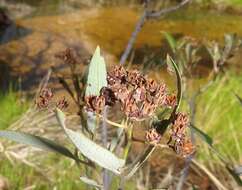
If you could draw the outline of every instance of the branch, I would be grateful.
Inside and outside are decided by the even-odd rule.
[[[120,64],[123,65],[126,61],[133,47],[134,43],[136,40],[138,34],[141,30],[145,22],[147,15],[147,10],[145,9],[142,16],[140,18],[137,24],[136,25],[135,29],[131,35],[131,36],[127,45],[124,52],[121,57],[120,60]]]
[[[153,18],[159,17],[166,14],[167,14],[171,12],[173,12],[179,9],[189,3],[191,0],[183,0],[181,3],[175,6],[165,9],[159,10],[161,11],[153,12],[149,12],[147,16],[147,18],[150,18],[148,19]]]
[[[145,9],[142,15],[136,25],[135,29],[131,35],[131,36],[125,49],[125,50],[122,55],[119,62],[122,66],[125,63],[130,53],[137,38],[138,33],[140,32],[147,19],[156,18],[171,12],[175,11],[180,8],[184,6],[190,2],[192,0],[184,0],[179,4],[175,6],[155,12],[149,11],[147,9],[149,1],[148,0],[145,6]]]

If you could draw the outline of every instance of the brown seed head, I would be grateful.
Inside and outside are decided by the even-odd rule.
[[[69,106],[68,102],[65,98],[64,96],[63,98],[56,103],[56,107],[60,109],[61,110],[65,109]]]
[[[155,128],[151,128],[153,129],[148,129],[150,130],[146,131],[146,141],[148,141],[148,142],[153,144],[157,144],[159,143],[161,139],[161,135],[159,134]]]
[[[105,104],[105,100],[104,96],[87,96],[86,98],[85,96],[86,108],[89,111],[95,112],[99,114],[101,114],[102,110],[103,111]]]

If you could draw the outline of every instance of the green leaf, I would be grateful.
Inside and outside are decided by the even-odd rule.
[[[168,55],[167,56],[167,63],[168,69],[174,71],[176,73],[177,83],[177,104],[173,111],[174,114],[179,108],[181,102],[182,96],[182,80],[181,75],[177,66],[173,59]]]
[[[95,95],[99,95],[100,91],[102,87],[107,86],[107,76],[106,67],[104,59],[100,54],[100,50],[99,45],[96,49],[94,54],[91,60],[89,67],[88,77],[87,82],[87,86],[85,94],[86,96]]]
[[[175,53],[176,49],[177,43],[175,39],[171,34],[166,32],[162,32],[164,35],[169,45],[172,50],[173,53]]]
[[[54,152],[59,153],[67,157],[77,160],[77,159],[68,149],[63,146],[59,145],[56,143],[48,139],[41,137],[33,135],[20,132],[10,131],[2,131],[1,129],[0,133],[0,137],[6,138],[6,139],[14,141],[20,143],[26,144],[34,147],[39,148],[43,150],[50,151]]]
[[[84,176],[80,177],[80,180],[85,183],[96,188],[97,189],[103,189],[103,186],[98,184],[95,180],[88,178]]]
[[[212,138],[202,131],[193,125],[190,125],[190,129],[195,133],[204,141],[209,145],[212,146],[213,145],[213,141]]]
[[[67,135],[72,142],[84,156],[96,163],[102,167],[111,171],[116,174],[120,175],[120,169],[124,166],[125,162],[124,160],[119,158],[111,152],[87,138],[84,134],[75,132],[72,130],[66,128],[65,123],[65,116],[64,114],[61,110],[57,109],[56,111],[56,115],[59,122],[59,123],[64,130]]]

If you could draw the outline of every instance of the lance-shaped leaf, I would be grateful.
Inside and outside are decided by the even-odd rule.
[[[83,176],[79,178],[81,179],[80,180],[85,183],[91,186],[92,186],[97,189],[103,189],[103,186],[98,184],[95,180],[88,178],[84,176]]]
[[[56,111],[56,115],[59,122],[61,126],[74,145],[76,146],[81,153],[89,159],[96,163],[102,167],[111,171],[116,174],[120,175],[120,169],[124,166],[125,162],[125,161],[119,158],[111,152],[99,145],[92,141],[83,134],[82,133],[78,133],[74,131],[67,128],[66,129],[65,122],[65,116],[63,112],[58,109]]]
[[[54,152],[59,153],[67,157],[77,160],[77,158],[66,148],[48,139],[41,137],[21,132],[11,131],[5,131],[1,130],[0,133],[0,137],[6,138],[6,139],[32,146],[43,150],[50,151]]]
[[[167,56],[167,64],[168,70],[173,71],[171,72],[175,72],[177,80],[177,104],[173,111],[173,114],[178,110],[181,102],[182,96],[182,80],[181,75],[177,66],[173,59],[168,55]]]
[[[85,94],[86,96],[95,95],[99,95],[100,89],[105,86],[107,86],[107,76],[106,67],[104,59],[100,54],[100,50],[99,45],[96,49],[94,54],[91,60],[89,67],[87,83],[87,86]]]
[[[176,41],[173,36],[169,33],[166,32],[162,32],[164,35],[173,53],[177,52],[176,51],[177,42]]]
[[[98,96],[102,87],[107,86],[107,74],[106,67],[104,59],[100,54],[100,50],[99,45],[96,49],[94,54],[91,60],[89,67],[87,83],[87,85],[85,93],[86,96],[94,95]],[[88,112],[87,115],[88,115],[87,122],[88,129],[89,129],[93,134],[97,126],[96,119],[96,115],[95,117],[92,113]]]

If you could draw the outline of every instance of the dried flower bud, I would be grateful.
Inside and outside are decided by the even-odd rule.
[[[195,152],[195,148],[190,139],[183,139],[180,141],[176,141],[174,145],[174,148],[173,148],[175,152],[179,155],[183,157],[187,157],[194,153]]]
[[[192,143],[190,139],[187,139],[184,143],[182,151],[182,155],[183,157],[187,157],[191,155],[195,152],[195,147]]]
[[[99,114],[103,111],[105,104],[105,98],[102,96],[87,96],[85,99],[86,105],[86,109],[89,111],[95,112]]]
[[[158,86],[157,82],[153,79],[149,79],[146,84],[146,89],[152,93],[155,93],[158,87]]]
[[[50,102],[53,97],[53,93],[52,93],[51,89],[44,88],[46,89],[41,90],[39,97],[35,100],[37,101],[35,101],[39,109],[43,109],[48,107]]]
[[[167,95],[164,102],[164,106],[173,107],[175,107],[177,103],[176,97],[177,96],[173,94],[171,95]]]
[[[43,109],[48,107],[49,103],[49,101],[47,99],[43,98],[38,98],[40,99],[36,100],[36,104],[39,109]]]
[[[153,128],[147,131],[146,132],[146,141],[148,141],[148,142],[153,144],[157,144],[159,143],[161,139],[161,135],[159,134],[155,128]]]
[[[134,98],[136,102],[141,102],[145,101],[146,97],[146,89],[144,87],[140,87],[136,89],[135,89],[132,95],[133,95],[133,99]]]
[[[179,112],[179,113],[176,114],[176,118],[174,122],[174,123],[173,127],[174,125],[177,129],[179,126],[180,130],[183,126],[183,128],[187,126],[188,126],[189,122],[189,118],[187,114]]]
[[[43,89],[40,93],[40,97],[44,98],[48,100],[52,99],[53,98],[53,94],[51,90],[52,89],[48,89],[47,88]]]
[[[144,117],[150,117],[154,112],[156,108],[156,105],[155,104],[151,102],[146,101],[144,102],[143,103],[141,111],[141,115]]]
[[[56,103],[56,107],[62,110],[67,108],[69,105],[66,99],[65,98],[64,96],[63,98]]]
[[[127,79],[128,82],[132,85],[136,87],[137,87],[142,77],[139,71],[135,70],[128,72]]]
[[[115,80],[117,82],[118,80],[120,84],[125,83],[126,79],[127,71],[121,66],[115,66],[114,69],[113,69],[109,72],[108,73],[108,84],[112,84],[112,80]]]
[[[131,93],[126,86],[123,85],[121,86],[120,87],[115,89],[115,95],[118,100],[123,104],[125,104],[126,101],[128,101],[126,100],[130,98],[131,94]]]
[[[154,99],[154,103],[158,105],[165,105],[167,96],[166,91],[166,85],[164,84],[162,84],[158,86]]]
[[[128,98],[125,102],[122,107],[122,109],[126,115],[127,116],[131,118],[134,118],[139,117],[139,109],[133,98]]]

